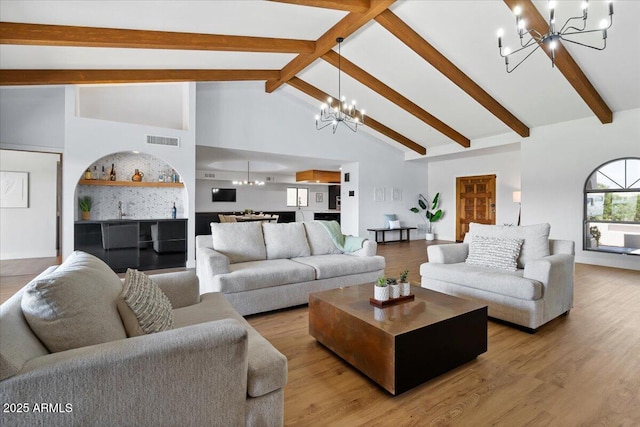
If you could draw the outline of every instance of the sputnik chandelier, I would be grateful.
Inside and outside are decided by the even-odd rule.
[[[504,33],[502,29],[498,30],[498,44],[500,55],[504,58],[507,72],[511,73],[534,52],[543,45],[547,45],[551,53],[552,69],[555,65],[555,50],[560,40],[597,50],[604,50],[606,47],[607,31],[612,25],[613,5],[611,0],[608,1],[609,20],[603,19],[600,23],[599,28],[587,28],[588,10],[589,5],[588,0],[582,1],[582,15],[569,18],[560,29],[556,31],[555,13],[556,1],[549,0],[549,30],[544,36],[534,29],[528,29],[526,20],[521,17],[522,10],[520,6],[516,6],[513,11],[516,17],[516,27],[520,40],[520,48],[512,51],[508,46],[503,49],[502,40]],[[595,33],[593,32],[602,32],[602,47],[594,46],[571,39],[570,37],[579,34]],[[510,69],[510,57],[528,49],[528,54]],[[573,22],[582,20],[581,25]],[[525,43],[525,36],[530,37]]]
[[[316,129],[321,130],[331,125],[334,135],[340,123],[344,124],[351,131],[356,132],[359,126],[364,124],[365,109],[358,112],[356,108],[356,101],[352,100],[350,104],[347,103],[346,97],[341,95],[341,53],[340,48],[341,44],[345,39],[339,36],[336,40],[338,44],[338,99],[335,101],[332,97],[328,97],[327,102],[322,104],[320,108],[320,114],[315,116]]]
[[[250,172],[249,167],[250,163],[248,160],[247,165],[247,179],[243,181],[233,181],[232,184],[241,186],[243,185],[247,185],[254,186],[252,185],[260,186],[265,185],[264,181],[255,180],[253,181],[250,180]]]

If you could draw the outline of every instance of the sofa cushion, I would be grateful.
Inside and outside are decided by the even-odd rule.
[[[309,281],[316,279],[314,269],[288,259],[277,259],[275,260],[254,261],[234,264],[230,264],[230,272],[226,274],[221,274],[214,276],[213,280],[215,289],[219,289],[222,293],[230,293],[241,292],[287,284]]]
[[[337,255],[333,255],[320,255],[293,259],[292,261],[311,267],[315,270],[315,278],[317,280],[349,275],[372,272],[385,269],[385,262],[383,256],[358,256],[346,254]]]
[[[469,265],[465,263],[446,264],[430,263],[423,263],[420,268],[420,274],[424,277],[467,287],[483,290],[516,298],[526,300],[538,300],[542,298],[543,285],[540,282],[522,277],[524,270],[518,270],[513,272]]]
[[[304,223],[305,228],[310,249],[310,255],[342,254],[342,252],[334,243],[325,226],[319,221],[309,221]]]
[[[517,267],[517,259],[519,255],[523,241],[522,239],[506,239],[478,236],[472,236],[469,246],[469,253],[465,262],[470,265],[487,267],[510,271],[516,271]]]
[[[152,280],[145,273],[132,269],[128,269],[125,276],[124,286],[117,303],[117,307],[128,335],[130,337],[154,333],[172,329],[173,323],[173,312],[171,304],[168,298]]]
[[[238,263],[250,261],[262,260],[266,260],[266,252],[261,223],[259,222],[240,222],[238,223],[211,223],[213,249],[222,253],[229,258],[230,263]]]
[[[103,261],[89,254],[77,251],[73,253],[53,272],[29,283],[26,287],[21,303],[23,313],[32,330],[52,353],[126,338],[127,336],[116,306],[118,297],[122,289],[122,283],[118,277]]]
[[[469,230],[464,239],[464,243],[470,243],[471,237],[475,235],[487,237],[517,239],[522,239],[523,243],[518,260],[518,268],[523,268],[528,261],[537,259],[550,255],[549,240],[550,225],[547,223],[525,226],[511,226],[489,225],[475,223],[471,223]]]
[[[225,298],[223,293],[204,293],[199,304],[174,310],[175,322],[173,327],[177,328],[212,321],[226,319],[236,319],[246,327],[248,332],[248,367],[247,390],[248,395],[252,397],[258,397],[284,387],[287,382],[287,359],[270,343],[248,324],[246,320],[235,311],[231,305]]]
[[[262,223],[267,259],[282,259],[309,256],[310,251],[303,223],[293,222],[291,223]]]

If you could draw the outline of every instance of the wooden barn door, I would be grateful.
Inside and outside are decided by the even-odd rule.
[[[495,224],[496,198],[495,200],[496,175],[484,175],[482,176],[460,177],[456,179],[457,208],[456,211],[456,239],[461,242],[469,229],[469,223],[473,222],[485,224]]]

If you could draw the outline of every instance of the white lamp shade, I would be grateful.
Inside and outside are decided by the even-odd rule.
[[[512,194],[514,204],[515,203],[521,203],[521,191],[515,191]]]

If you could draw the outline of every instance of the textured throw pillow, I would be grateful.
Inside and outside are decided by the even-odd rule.
[[[401,227],[400,222],[399,220],[391,220],[393,221],[389,221],[389,229],[397,229]]]
[[[223,254],[229,258],[230,263],[236,263],[262,260],[266,260],[266,252],[261,223],[257,222],[223,223],[211,223],[213,249]]]
[[[145,273],[129,268],[126,273],[124,285],[117,304],[118,309],[128,336],[131,337],[160,332],[172,329],[174,318],[172,307],[168,298],[160,289]]]
[[[390,227],[390,221],[398,220],[396,214],[384,214],[385,223],[385,227],[388,228]]]
[[[550,255],[549,242],[550,225],[547,223],[523,226],[512,226],[490,225],[471,223],[469,230],[464,240],[467,244],[473,236],[478,236],[513,239],[522,239],[523,242],[520,254],[517,261],[519,268],[524,268],[525,264],[529,261],[541,258]]]
[[[83,252],[78,251],[73,253],[54,271],[47,275],[37,278],[27,285],[21,301],[22,311],[33,332],[52,353],[126,338],[126,333],[116,307],[118,296],[122,290],[122,283],[118,277],[102,260]]]
[[[312,255],[341,254],[342,252],[334,243],[326,227],[318,221],[309,221],[303,223],[305,228],[310,249]]]
[[[510,271],[516,271],[517,267],[517,259],[523,243],[523,239],[507,239],[477,236],[473,236],[469,245],[469,253],[465,262],[470,265],[486,267]]]
[[[291,223],[266,223],[262,224],[267,255],[267,259],[283,259],[310,256],[310,250],[303,223],[293,222]]]

